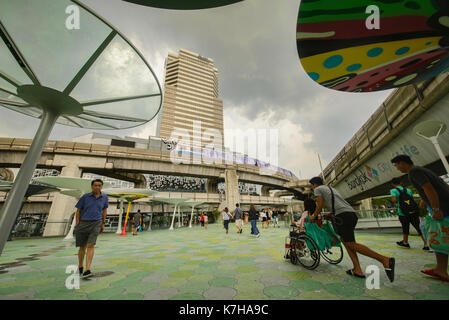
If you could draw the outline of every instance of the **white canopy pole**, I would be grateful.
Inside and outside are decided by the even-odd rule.
[[[119,200],[120,205],[120,209],[118,225],[117,229],[116,234],[121,234],[122,230],[121,227],[122,222],[123,206],[124,199],[120,198]]]
[[[149,226],[148,230],[151,231],[151,228],[153,216],[153,210],[154,212],[153,204],[151,204],[151,213],[150,217]]]
[[[177,204],[175,204],[173,215],[171,225],[169,229],[170,230],[174,230],[174,222],[176,214]]]
[[[76,212],[73,216],[73,218],[70,229],[68,233],[64,239],[62,240],[67,241],[72,240],[74,239],[73,234],[74,229],[76,224]]]
[[[192,228],[193,215],[194,211],[194,206],[192,206],[191,217],[189,225],[189,228]]]

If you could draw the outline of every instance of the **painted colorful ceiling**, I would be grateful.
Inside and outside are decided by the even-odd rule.
[[[297,35],[297,46],[301,64],[312,79],[325,87],[346,92],[366,92],[386,90],[430,79],[449,71],[449,0],[313,0],[302,0],[298,16]],[[379,9],[378,29],[372,29],[375,12],[366,9],[373,5]]]

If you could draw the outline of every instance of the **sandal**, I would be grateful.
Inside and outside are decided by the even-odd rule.
[[[366,276],[364,275],[358,275],[354,273],[352,269],[350,269],[346,271],[347,274],[353,276],[360,278],[366,278]]]
[[[436,274],[435,273],[433,269],[429,269],[425,270],[421,270],[421,272],[434,278],[447,282],[449,282],[449,279],[445,278],[442,277]]]

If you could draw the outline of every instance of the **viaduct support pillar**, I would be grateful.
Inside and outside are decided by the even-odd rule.
[[[233,212],[236,203],[240,203],[240,195],[238,185],[238,181],[237,170],[235,169],[226,169],[225,172],[226,194],[226,199],[225,203],[228,208],[230,212]]]
[[[75,206],[78,200],[73,197],[59,194],[54,195],[54,199],[48,216],[43,235],[45,237],[60,236],[64,236],[67,225],[72,214],[76,211]],[[71,164],[63,168],[61,172],[61,177],[81,177],[81,171],[79,167],[75,164]]]

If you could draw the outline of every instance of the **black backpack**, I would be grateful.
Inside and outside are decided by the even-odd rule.
[[[417,204],[414,200],[414,198],[407,193],[405,188],[404,187],[402,191],[398,188],[395,189],[398,190],[399,194],[398,203],[399,201],[399,207],[401,210],[405,215],[410,214],[418,214],[419,212],[419,208]]]

